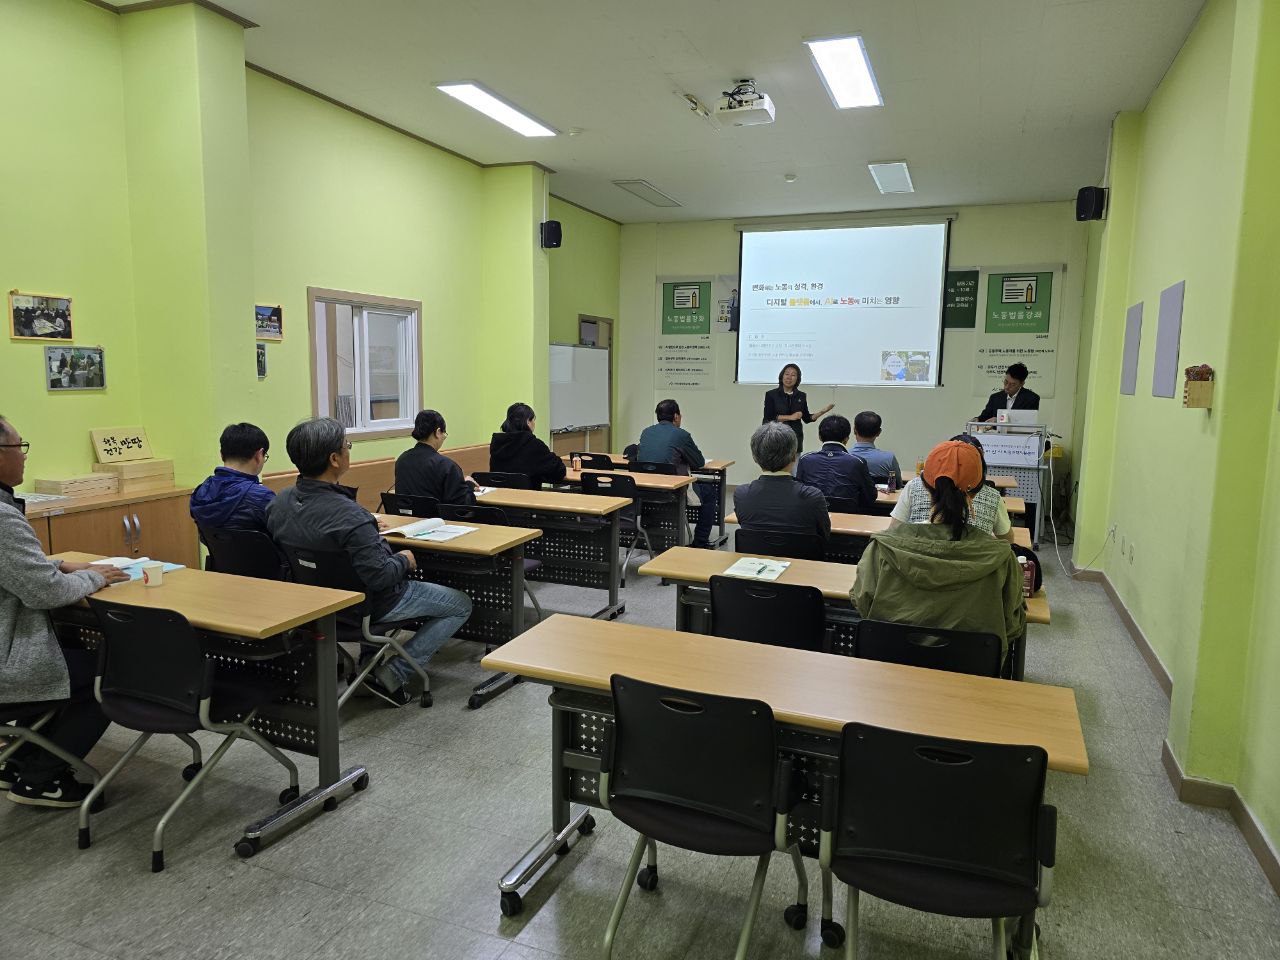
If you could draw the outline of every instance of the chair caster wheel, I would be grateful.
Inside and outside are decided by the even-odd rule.
[[[260,842],[259,838],[242,837],[235,845],[234,849],[236,854],[243,859],[248,859],[254,856],[260,848]]]
[[[513,917],[519,915],[523,909],[523,905],[522,900],[518,892],[512,891],[501,893],[500,902],[500,908],[501,914],[505,917]]]
[[[324,812],[331,812],[337,809],[338,801],[336,797],[329,796],[323,801],[322,808]]]
[[[784,913],[784,920],[789,927],[794,930],[803,930],[807,924],[807,904],[794,904],[785,908]]]
[[[845,941],[845,931],[842,925],[834,921],[823,919],[821,926],[821,936],[824,945],[835,948],[841,947]]]
[[[579,826],[578,831],[581,836],[588,836],[594,831],[596,824],[595,818],[588,813],[583,819]]]
[[[185,766],[181,772],[182,777],[185,781],[190,782],[202,768],[202,762],[197,761]]]
[[[363,773],[352,783],[353,791],[358,792],[365,790],[369,786],[370,780],[368,773]]]
[[[423,708],[430,708],[433,704],[433,697],[430,691],[424,691],[420,698],[420,706]]]
[[[638,872],[636,880],[637,885],[643,890],[651,892],[658,888],[658,872],[657,867],[646,866]]]
[[[481,696],[477,694],[471,694],[467,701],[467,708],[474,710],[479,709],[485,702]]]
[[[301,793],[297,786],[290,786],[281,792],[278,798],[280,805],[285,805],[297,799]]]

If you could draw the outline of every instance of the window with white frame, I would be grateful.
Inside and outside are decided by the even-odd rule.
[[[419,352],[421,303],[352,293],[311,288],[309,292],[313,339],[313,391],[315,415],[336,417],[354,435],[401,431],[412,427],[422,393]]]

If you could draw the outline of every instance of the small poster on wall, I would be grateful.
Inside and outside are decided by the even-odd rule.
[[[256,340],[273,340],[278,341],[283,339],[282,307],[278,305],[274,306],[256,305],[255,313]]]
[[[708,390],[714,388],[715,354],[712,334],[713,280],[695,278],[664,282],[660,281],[658,302],[660,314],[655,347],[655,388],[660,391],[677,390]],[[720,304],[715,304],[717,318],[721,312]]]
[[[73,339],[71,308],[72,300],[68,297],[34,294],[24,294],[14,290],[9,293],[9,302],[11,321],[11,339],[58,341],[70,343]]]
[[[53,391],[100,390],[105,388],[105,373],[104,352],[101,347],[69,347],[46,347],[44,361],[48,390]]]
[[[1003,388],[1004,372],[1013,363],[1024,363],[1029,371],[1028,386],[1044,398],[1053,398],[1056,387],[1058,323],[1052,314],[1056,270],[1033,269],[1014,271],[984,272],[985,294],[979,301],[984,304],[981,322],[975,332],[975,369],[972,390],[974,396],[987,396]]]
[[[258,379],[265,379],[267,375],[267,345],[259,342],[256,346],[256,359],[257,375]]]

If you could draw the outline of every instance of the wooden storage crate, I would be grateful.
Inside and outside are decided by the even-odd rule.
[[[93,465],[93,469],[96,473],[115,476],[118,480],[120,492],[124,494],[150,492],[155,490],[168,489],[174,487],[174,475],[173,460],[165,458],[149,458],[138,460],[106,463]]]
[[[72,497],[105,496],[119,493],[119,479],[114,475],[98,473],[58,479],[35,479],[35,489],[37,493],[55,494]]]

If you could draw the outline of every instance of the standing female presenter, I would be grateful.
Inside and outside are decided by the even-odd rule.
[[[834,404],[830,404],[815,413],[810,413],[805,393],[798,389],[801,382],[801,370],[796,364],[788,363],[780,370],[777,388],[767,391],[764,398],[763,423],[778,421],[786,424],[795,432],[797,439],[797,452],[803,449],[803,423],[812,422],[833,409]]]

